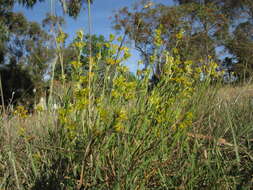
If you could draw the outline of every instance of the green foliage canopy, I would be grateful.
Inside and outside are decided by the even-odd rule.
[[[217,48],[223,48],[225,52],[230,53],[239,65],[243,66],[236,72],[239,76],[245,69],[249,70],[253,64],[252,59],[252,42],[253,6],[252,1],[248,0],[235,1],[223,0],[212,1],[210,0],[175,0],[176,3],[172,6],[168,6],[161,4],[147,6],[150,2],[143,0],[131,10],[127,7],[123,8],[116,13],[114,21],[114,25],[116,30],[124,31],[130,39],[134,41],[135,47],[143,57],[146,66],[150,65],[149,58],[157,48],[154,43],[155,33],[157,29],[161,30],[162,47],[161,51],[166,50],[173,54],[174,47],[177,47],[182,59],[186,60],[189,59],[195,61],[197,65],[201,60],[207,61],[208,57],[211,56],[218,62],[221,57],[217,52]],[[183,38],[180,43],[177,43],[177,36],[181,31],[183,34]],[[163,61],[157,64],[163,64]]]

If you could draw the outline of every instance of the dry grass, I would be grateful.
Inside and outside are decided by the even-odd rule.
[[[185,131],[171,132],[168,136],[160,139],[149,133],[150,125],[142,122],[145,114],[137,118],[132,117],[129,126],[138,126],[132,134],[117,134],[109,131],[96,137],[91,141],[87,138],[83,138],[80,142],[82,146],[70,148],[69,144],[64,145],[64,135],[61,131],[61,125],[57,124],[58,119],[54,112],[46,111],[32,114],[26,118],[21,118],[14,115],[7,119],[3,120],[0,130],[0,148],[4,151],[0,157],[0,189],[60,189],[61,184],[64,189],[71,189],[77,187],[80,178],[79,174],[83,153],[87,154],[86,161],[85,175],[82,189],[119,189],[227,189],[250,189],[252,177],[252,140],[253,136],[252,125],[253,114],[246,101],[249,95],[239,96],[241,101],[236,103],[228,101],[224,102],[218,101],[222,95],[216,96],[215,89],[208,88],[209,90],[200,92],[192,100],[192,107],[196,116],[193,126]],[[218,91],[224,94],[232,91],[233,95],[242,91],[246,92],[251,87],[230,87],[226,86]],[[131,112],[135,105],[131,105],[128,111]]]
[[[249,98],[253,98],[253,84],[248,84],[241,86],[237,86],[229,85],[222,87],[218,92],[218,96],[221,100],[229,102],[234,101],[236,102],[237,101],[241,99]]]

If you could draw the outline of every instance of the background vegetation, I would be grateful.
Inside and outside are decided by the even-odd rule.
[[[252,88],[251,82],[252,62],[252,43],[253,5],[250,0],[236,1],[219,0],[215,1],[176,0],[174,6],[156,5],[149,1],[141,1],[132,8],[123,8],[116,13],[113,24],[115,29],[123,32],[123,37],[111,35],[108,40],[103,36],[98,36],[78,31],[75,38],[69,43],[65,43],[68,36],[61,28],[65,20],[51,13],[46,16],[42,25],[29,21],[20,13],[13,12],[14,3],[18,3],[31,8],[37,0],[1,1],[0,5],[0,75],[1,79],[0,156],[0,189],[142,189],[251,189],[253,185],[253,173]],[[89,13],[91,1],[61,1],[62,9],[68,16],[77,17],[83,7]],[[137,63],[139,68],[135,74],[130,73],[125,65],[130,57],[129,49],[126,44],[133,42],[143,59]],[[220,56],[219,51],[225,51],[224,57]]]

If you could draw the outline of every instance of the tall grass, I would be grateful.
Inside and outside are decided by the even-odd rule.
[[[252,185],[252,133],[252,108],[246,98],[237,103],[222,103],[215,94],[214,89],[208,88],[204,90],[200,88],[191,99],[191,108],[195,113],[195,117],[191,126],[181,129],[174,129],[170,128],[154,130],[158,126],[151,122],[146,113],[147,106],[145,98],[146,94],[128,105],[126,110],[128,118],[125,124],[125,130],[119,132],[109,127],[105,130],[86,133],[78,132],[75,143],[69,140],[63,125],[60,124],[58,117],[49,111],[34,114],[26,118],[21,118],[17,116],[12,116],[8,119],[1,122],[0,134],[1,138],[0,175],[0,189],[132,189],[250,189]],[[120,105],[109,103],[107,107],[108,115]],[[81,167],[84,163],[82,186],[79,186],[80,182]],[[93,121],[96,128],[102,127],[100,121]],[[179,109],[178,105],[171,109]],[[77,118],[81,125],[81,118]]]

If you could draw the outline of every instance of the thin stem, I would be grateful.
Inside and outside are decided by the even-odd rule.
[[[58,57],[56,56],[52,62],[51,65],[52,63],[52,75],[50,87],[49,99],[48,102],[50,106],[52,105],[53,87],[54,81],[55,67]]]
[[[2,84],[1,75],[0,73],[0,91],[1,95],[0,93],[2,104],[4,116],[6,114],[5,110],[4,97]]]
[[[88,90],[89,88],[88,97],[88,126],[91,130],[91,109],[92,103],[91,105],[92,97],[92,90],[91,92],[92,80],[92,47],[91,26],[91,1],[89,0],[87,0],[88,4],[88,14],[89,32],[89,65],[88,82]],[[83,184],[84,172],[85,167],[86,153],[85,154],[82,163],[82,165],[81,170],[79,183],[77,187],[78,189],[82,189],[81,188]],[[87,149],[89,147],[88,145]],[[91,139],[91,136],[90,137]]]
[[[17,171],[15,162],[14,157],[12,152],[11,151],[7,154],[9,155],[9,159],[12,165],[15,179],[17,187],[18,190],[21,190],[20,184]]]
[[[89,95],[88,99],[89,97],[88,113],[88,124],[91,129],[91,104],[92,94],[91,89],[92,75],[91,77],[92,73],[92,41],[91,30],[92,26],[91,15],[91,2],[92,1],[88,0],[88,15],[89,31],[89,81],[88,85],[89,91]]]

